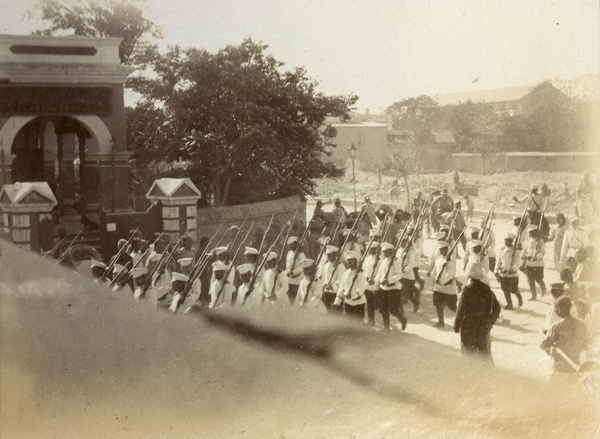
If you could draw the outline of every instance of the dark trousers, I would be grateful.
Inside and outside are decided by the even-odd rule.
[[[491,327],[488,323],[482,322],[472,322],[468,324],[463,323],[460,333],[461,337],[461,350],[465,356],[476,356],[493,362],[491,351],[491,337],[490,335]]]
[[[448,294],[442,293],[438,291],[433,291],[433,305],[435,306],[439,324],[440,323],[444,323],[444,304],[452,311],[456,312],[457,308],[457,294]]]
[[[504,294],[507,304],[508,305],[512,305],[512,294],[516,295],[521,306],[522,302],[522,298],[518,288],[518,277],[506,277],[500,276],[499,280],[500,282],[500,286]]]
[[[400,290],[396,289],[390,290],[379,289],[378,292],[379,312],[381,313],[385,329],[390,329],[390,314],[396,316],[401,321],[405,319],[403,305],[402,303]]]
[[[364,318],[364,314],[365,304],[353,305],[344,304],[345,313],[347,317],[353,318],[360,319],[361,322]]]
[[[290,302],[290,304],[294,305],[297,294],[298,293],[299,285],[290,285],[292,284],[288,285],[288,290],[287,294]]]
[[[337,313],[341,313],[342,309],[343,309],[342,306],[333,306],[336,297],[336,293],[332,292],[324,292],[323,297],[323,302],[325,306],[328,311]]]
[[[374,325],[375,321],[375,311],[377,308],[377,295],[375,291],[365,290],[365,294],[367,302],[367,310],[368,320],[369,324]]]
[[[525,270],[528,282],[533,298],[536,298],[537,294],[536,287],[536,283],[538,283],[542,290],[542,295],[544,295],[546,291],[546,287],[544,281],[544,267],[537,267],[525,266],[526,270]]]
[[[415,286],[415,281],[413,280],[403,278],[400,280],[401,286],[401,296],[411,301],[415,305],[420,302],[420,292]]]
[[[460,242],[464,252],[465,250],[466,252],[466,242],[467,244],[466,238],[464,233],[461,235],[462,230],[453,229],[451,233],[451,235],[454,241],[456,241],[460,235]]]

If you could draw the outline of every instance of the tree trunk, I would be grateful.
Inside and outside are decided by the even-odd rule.
[[[410,209],[411,205],[410,196],[410,191],[408,181],[408,173],[405,172],[404,175],[403,174],[406,189],[407,201],[407,205],[405,210],[406,210]]]

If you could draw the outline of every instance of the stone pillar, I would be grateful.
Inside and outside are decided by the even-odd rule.
[[[0,196],[5,231],[11,234],[13,241],[21,246],[27,246],[36,251],[47,250],[52,241],[52,227],[48,228],[48,223],[52,221],[52,209],[57,205],[57,201],[47,182],[27,182],[3,185]]]
[[[196,206],[197,202],[201,197],[201,193],[189,178],[182,179],[164,178],[155,181],[146,195],[147,199],[154,203],[160,201],[162,204],[162,214],[163,232],[170,236],[171,240],[177,240],[187,231],[190,236],[197,240],[197,210]]]

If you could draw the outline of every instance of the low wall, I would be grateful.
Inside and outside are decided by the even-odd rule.
[[[256,227],[260,227],[263,231],[267,228],[272,215],[276,215],[272,222],[280,227],[293,218],[296,211],[296,219],[306,223],[306,202],[302,200],[300,196],[251,204],[211,208],[203,208],[197,210],[197,236],[200,241],[204,236],[209,238],[214,235],[222,224],[221,232],[233,225],[241,226],[245,219],[247,227],[254,222]],[[252,240],[252,232],[248,239]]]
[[[516,152],[512,153],[505,153],[489,154],[485,156],[485,169],[487,174],[510,172],[529,172],[533,171],[544,172],[582,172],[586,170],[593,170],[600,163],[600,154],[596,153],[552,153],[530,152]],[[484,169],[484,159],[481,154],[461,153],[454,153],[452,157],[454,168],[461,172],[480,174]]]

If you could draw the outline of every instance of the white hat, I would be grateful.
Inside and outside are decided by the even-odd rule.
[[[369,235],[371,237],[376,236],[380,236],[382,235],[382,231],[378,228],[372,228],[371,230],[370,228]]]
[[[449,247],[449,243],[445,241],[439,241],[441,242],[437,242],[439,243],[437,244],[439,248],[445,248]]]
[[[189,277],[181,273],[175,272],[173,272],[171,276],[171,283],[178,281],[188,282],[189,281]]]
[[[379,247],[379,243],[376,241],[372,241],[369,248],[372,249]]]
[[[360,258],[360,256],[358,252],[354,251],[347,251],[345,255],[345,260],[354,259],[358,261]]]
[[[258,250],[252,247],[245,247],[245,250],[244,255],[258,255]]]
[[[192,258],[184,258],[177,260],[177,262],[180,266],[185,267],[191,264],[194,259]]]
[[[228,266],[222,262],[221,261],[217,261],[212,264],[213,272],[218,271],[223,271],[227,270]]]
[[[515,239],[515,235],[514,234],[509,232],[505,234],[504,239],[513,239],[513,240]]]
[[[386,243],[381,244],[381,247],[382,251],[388,250],[392,250],[394,249],[394,245],[390,243],[384,242]]]
[[[220,246],[222,247],[218,247],[213,250],[216,255],[219,255],[229,251],[228,247],[224,246]]]
[[[449,231],[450,231],[450,226],[446,225],[440,225],[439,228],[440,231],[444,230]]]
[[[142,267],[138,267],[138,268],[133,269],[131,273],[133,279],[136,279],[144,275],[148,274],[148,270],[146,268]]]
[[[238,271],[240,275],[242,275],[251,271],[253,267],[252,264],[246,263],[244,264],[242,264],[237,267],[237,271]]]
[[[470,261],[467,265],[465,272],[466,272],[467,276],[468,276],[474,279],[483,280],[484,278],[484,271],[483,266],[480,262],[476,261]]]
[[[482,229],[476,226],[470,226],[471,233],[478,232],[482,231],[480,230]]]
[[[339,248],[335,246],[331,245],[327,245],[326,250],[326,254],[330,254],[339,252]]]
[[[289,236],[287,240],[287,244],[289,245],[293,243],[298,241],[298,238],[295,236]]]
[[[269,252],[266,257],[266,261],[269,261],[278,257],[278,254],[275,252]]]
[[[474,239],[469,242],[469,244],[471,247],[482,246],[483,244],[484,243],[480,240],[478,240]]]
[[[435,238],[438,240],[442,240],[446,235],[446,234],[442,232],[439,232],[435,233]]]
[[[119,272],[123,271],[123,273],[127,273],[127,270],[123,265],[119,264],[115,264],[113,268],[113,273],[116,274],[121,273]]]
[[[93,260],[90,265],[91,268],[95,268],[96,267],[105,269],[108,267],[103,262],[95,260]]]
[[[530,189],[539,189],[538,185],[536,184],[531,184],[530,187]]]
[[[530,224],[528,227],[528,231],[536,231],[538,230],[538,226],[534,224]]]
[[[305,268],[313,267],[315,262],[313,259],[307,258],[300,262],[300,266],[304,269]]]
[[[330,243],[330,238],[326,236],[321,236],[323,237],[318,238],[317,242],[322,246],[326,245],[329,241]]]

